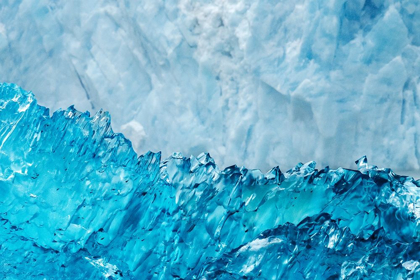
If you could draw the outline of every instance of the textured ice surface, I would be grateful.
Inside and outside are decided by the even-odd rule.
[[[33,95],[14,85],[0,84],[0,275],[6,279],[222,279],[418,279],[420,255],[419,231],[420,211],[420,182],[394,174],[391,170],[368,166],[366,158],[358,160],[359,171],[338,168],[317,170],[314,162],[299,165],[284,173],[275,167],[264,175],[260,171],[232,166],[220,171],[208,154],[186,158],[177,153],[162,162],[159,153],[148,153],[138,157],[127,138],[112,132],[109,115],[101,111],[91,117],[72,108],[56,111],[50,116],[48,109],[38,105]]]
[[[13,82],[34,91],[40,103],[55,110],[75,104],[77,109],[96,111],[101,108],[111,111],[116,130],[127,134],[139,152],[162,151],[165,157],[177,150],[187,155],[209,151],[222,167],[235,163],[265,169],[277,165],[290,168],[298,161],[314,160],[323,165],[352,167],[353,159],[364,153],[377,164],[402,169],[419,169],[420,127],[419,103],[420,69],[420,2],[416,0],[251,0],[235,1],[179,0],[169,1],[147,0],[77,0],[69,1],[23,0],[19,1],[1,0],[0,6],[0,76],[2,81]]]

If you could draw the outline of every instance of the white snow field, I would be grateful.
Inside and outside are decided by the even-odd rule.
[[[162,151],[164,157],[178,151],[187,156],[208,151],[221,167],[234,164],[266,170],[276,165],[286,171],[300,161],[316,160],[319,168],[326,165],[356,168],[353,161],[366,154],[370,163],[399,170],[418,170],[420,158],[420,79],[420,0],[289,0],[197,1],[177,0],[169,1],[147,0],[64,0],[56,1],[34,0],[1,0],[0,5],[0,81],[14,83],[34,92],[40,103],[54,110],[75,104],[76,109],[94,112],[102,108],[112,114],[114,130],[125,134],[138,152]]]

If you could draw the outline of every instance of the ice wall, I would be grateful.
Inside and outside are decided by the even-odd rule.
[[[314,161],[299,165],[284,173],[277,166],[265,174],[259,171],[233,166],[220,170],[208,154],[186,158],[177,153],[162,162],[159,154],[149,153],[137,157],[126,137],[112,132],[109,115],[101,110],[93,116],[77,111],[72,107],[49,114],[49,110],[38,105],[33,95],[14,85],[0,84],[0,276],[5,279],[214,279],[222,280],[245,279],[418,279],[420,272],[420,211],[420,182],[368,164],[366,158],[358,160],[359,171],[327,168],[316,170]]]
[[[78,109],[95,111],[102,107],[112,113],[116,130],[125,132],[139,152],[160,151],[166,156],[175,151],[196,155],[208,151],[223,167],[233,163],[266,169],[277,164],[289,169],[295,162],[314,160],[323,165],[351,166],[353,159],[366,154],[378,164],[400,169],[419,169],[419,100],[418,96],[420,65],[420,3],[415,0],[366,0],[228,1],[154,1],[104,1],[84,0],[66,1],[24,0],[20,1],[2,0],[0,4],[0,80],[17,83],[36,93],[40,103],[55,109],[75,104]]]

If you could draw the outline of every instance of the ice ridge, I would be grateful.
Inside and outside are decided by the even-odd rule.
[[[150,152],[140,156],[133,151],[130,141],[111,130],[109,113],[101,111],[94,115],[79,112],[73,107],[50,114],[48,109],[38,105],[33,95],[12,84],[0,84],[0,275],[6,279],[231,279],[416,279],[420,268],[419,217],[420,183],[409,177],[399,176],[390,170],[368,165],[366,156],[357,161],[359,170],[315,168],[315,161],[298,165],[284,173],[277,166],[266,173],[235,166],[219,169],[208,153],[188,158],[176,153],[164,161],[159,154]]]

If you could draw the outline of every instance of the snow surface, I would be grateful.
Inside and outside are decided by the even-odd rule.
[[[315,160],[321,165],[355,167],[353,161],[365,154],[376,164],[396,169],[419,170],[419,147],[420,117],[419,113],[420,61],[420,2],[413,0],[362,0],[230,1],[226,0],[204,1],[158,1],[154,0],[136,1],[127,0],[111,1],[82,0],[66,1],[25,0],[17,1],[1,0],[0,5],[0,81],[16,83],[34,93],[41,104],[54,109],[75,104],[77,109],[95,112],[102,108],[111,112],[114,129],[127,133],[138,152],[163,151],[164,158],[177,150],[186,155],[209,152],[221,166],[236,164],[265,169],[277,165],[286,170],[299,161]]]

